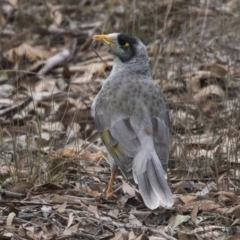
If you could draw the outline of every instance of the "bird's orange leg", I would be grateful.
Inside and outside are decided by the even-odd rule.
[[[116,197],[113,192],[113,188],[112,188],[116,173],[116,171],[112,171],[111,174],[110,180],[109,181],[108,186],[106,190],[106,197],[109,199],[114,198]]]

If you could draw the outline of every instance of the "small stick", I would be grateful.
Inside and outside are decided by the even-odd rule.
[[[93,47],[95,42],[94,41],[91,45],[91,49],[101,60],[107,67],[110,71],[111,69],[107,64],[101,57],[94,48],[95,47]]]

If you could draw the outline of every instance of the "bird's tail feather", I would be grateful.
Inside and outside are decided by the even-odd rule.
[[[134,158],[133,165],[133,171],[134,181],[139,185],[139,190],[141,194],[145,204],[148,208],[153,209],[157,208],[158,206],[162,206],[166,208],[170,208],[174,203],[171,191],[165,178],[166,173],[165,172],[157,155],[155,151],[151,152],[143,150]]]

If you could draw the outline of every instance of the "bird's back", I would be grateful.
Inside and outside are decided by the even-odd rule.
[[[141,117],[147,116],[163,118],[167,111],[166,106],[162,92],[159,86],[150,78],[144,79],[140,78],[136,80],[136,77],[134,80],[129,76],[124,76],[120,75],[117,79],[108,79],[96,98],[94,110],[94,114],[96,121],[99,114],[106,113],[113,115],[121,114],[119,115],[137,116]]]

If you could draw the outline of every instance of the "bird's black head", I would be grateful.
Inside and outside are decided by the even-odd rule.
[[[136,55],[137,47],[140,41],[136,38],[126,34],[120,33],[111,33],[113,34],[103,35],[95,35],[93,38],[94,40],[102,42],[109,47],[113,55],[119,58],[122,62],[126,62],[132,59]]]
[[[151,75],[149,66],[149,62],[147,50],[145,45],[137,38],[126,34],[120,33],[113,33],[106,35],[97,35],[93,36],[93,40],[101,42],[108,46],[112,53],[115,57],[114,61],[114,65],[111,74],[116,72],[127,73],[129,72],[142,75],[149,76]]]
[[[117,37],[117,41],[119,46],[121,49],[121,51],[117,51],[116,54],[121,60],[123,62],[125,62],[129,60],[135,56],[136,52],[136,47],[138,42],[137,39],[129,35],[125,34],[119,34]]]

